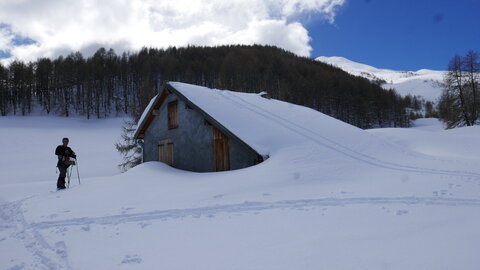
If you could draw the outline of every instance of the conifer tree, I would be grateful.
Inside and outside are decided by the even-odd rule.
[[[131,119],[129,120],[125,120],[122,129],[123,129],[122,138],[123,141],[115,143],[115,146],[117,150],[123,157],[122,163],[118,165],[121,171],[124,172],[131,168],[132,168],[141,163],[142,159],[142,149],[138,142],[133,138],[134,133],[136,129],[136,125],[135,120]]]

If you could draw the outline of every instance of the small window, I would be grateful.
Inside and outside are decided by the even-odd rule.
[[[169,129],[173,129],[178,128],[178,103],[177,101],[173,101],[169,103],[168,104],[168,127]]]

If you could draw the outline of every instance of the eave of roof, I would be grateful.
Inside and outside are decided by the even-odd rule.
[[[162,104],[163,102],[169,94],[165,87],[164,87],[163,91],[159,94],[155,96],[153,101],[152,101],[150,106],[147,106],[146,110],[148,110],[148,111],[145,116],[141,118],[137,128],[134,134],[134,138],[137,139],[143,139],[144,137],[145,132],[153,120],[155,116],[153,113],[154,110],[158,110]]]

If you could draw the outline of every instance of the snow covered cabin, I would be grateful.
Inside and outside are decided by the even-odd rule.
[[[134,135],[137,140],[143,139],[143,162],[152,161],[160,161],[176,168],[198,172],[224,171],[248,167],[259,163],[268,158],[268,152],[257,144],[251,138],[264,138],[255,133],[255,126],[247,123],[254,121],[245,109],[245,105],[239,104],[234,94],[247,95],[255,98],[264,99],[260,95],[230,92],[177,82],[167,82],[161,92],[151,100],[142,115]]]

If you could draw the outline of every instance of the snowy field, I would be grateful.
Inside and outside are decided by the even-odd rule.
[[[0,269],[16,270],[25,269],[397,269],[480,269],[480,228],[480,126],[445,131],[436,119],[419,119],[411,129],[380,129],[364,131],[325,116],[323,132],[306,129],[295,129],[297,138],[305,138],[296,144],[273,151],[267,161],[254,167],[222,173],[194,173],[177,170],[156,162],[145,163],[121,175],[116,165],[121,160],[113,145],[120,138],[122,119],[92,120],[51,117],[0,117]],[[70,137],[70,145],[78,154],[82,185],[74,178],[70,189],[56,192],[55,149],[63,137]]]

